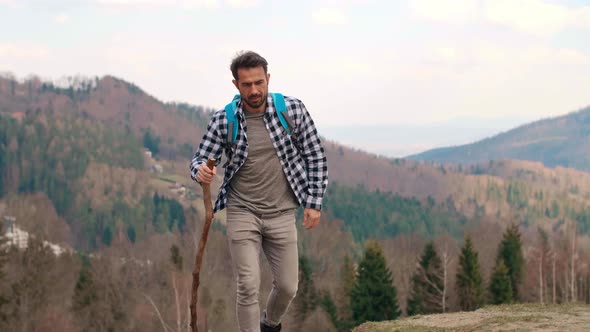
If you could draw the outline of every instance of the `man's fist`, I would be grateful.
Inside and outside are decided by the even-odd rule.
[[[304,211],[303,221],[303,225],[307,230],[311,229],[316,226],[319,222],[321,212],[318,210],[307,208],[305,208]]]
[[[197,173],[197,180],[202,184],[211,184],[212,181],[216,174],[216,169],[215,165],[212,170],[208,167],[206,163],[204,163],[199,166]]]

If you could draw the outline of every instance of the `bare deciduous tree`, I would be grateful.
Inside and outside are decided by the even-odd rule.
[[[546,293],[547,284],[545,272],[546,270],[546,262],[551,251],[549,240],[549,236],[545,230],[539,227],[537,239],[538,243],[534,250],[534,254],[537,264],[538,291],[539,303],[544,304],[542,303],[548,302],[548,296]]]
[[[576,247],[577,229],[575,221],[571,221],[570,231],[571,241],[570,265],[570,298],[572,302],[576,302],[576,266],[577,254]]]
[[[551,257],[552,255],[552,303],[555,304],[556,304],[556,255],[555,251],[553,251]]]
[[[416,267],[416,262],[425,244],[425,240],[417,234],[400,234],[394,238],[390,238],[380,241],[380,245],[382,246],[388,267],[392,271],[394,283],[398,293],[398,301],[400,305],[400,309],[406,313],[406,308],[407,300],[410,295],[411,287],[411,279]]]
[[[432,287],[436,291],[433,293],[426,292],[425,302],[430,303],[435,303],[440,309],[442,313],[445,313],[447,308],[447,284],[448,266],[452,259],[449,257],[448,250],[444,250],[441,255],[441,266],[439,270],[427,271],[419,264],[417,264],[418,270],[426,284]],[[443,280],[441,286],[435,279]]]

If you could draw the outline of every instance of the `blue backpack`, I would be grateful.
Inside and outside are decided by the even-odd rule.
[[[231,102],[225,106],[225,111],[228,122],[228,146],[231,146],[237,137],[238,127],[238,121],[236,114],[237,106],[241,98],[240,94],[236,94]],[[281,124],[288,134],[291,136],[295,127],[292,120],[288,114],[287,108],[283,95],[279,93],[270,93]]]

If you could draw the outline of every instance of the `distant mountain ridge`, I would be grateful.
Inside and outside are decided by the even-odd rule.
[[[458,146],[433,149],[406,157],[413,160],[460,164],[471,164],[491,160],[516,159],[542,162],[546,167],[553,167],[560,166],[573,168],[584,171],[590,171],[590,106],[563,116],[539,120],[473,143]]]
[[[475,142],[482,139],[513,128],[519,125],[531,122],[536,119],[529,116],[510,116],[508,117],[489,118],[483,117],[456,117],[443,121],[419,123],[377,124],[364,125],[360,124],[348,125],[328,125],[318,126],[318,130],[322,135],[346,145],[350,146],[388,157],[400,158],[443,146],[453,146]]]

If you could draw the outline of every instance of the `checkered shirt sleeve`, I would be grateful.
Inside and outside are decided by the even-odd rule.
[[[214,113],[208,124],[207,129],[202,139],[198,149],[192,159],[190,166],[191,178],[196,181],[198,167],[209,159],[215,159],[219,163],[223,149],[224,140],[221,132],[227,132],[227,121],[223,110]]]
[[[303,207],[321,210],[323,197],[328,184],[328,168],[327,159],[320,138],[313,120],[303,103],[299,100],[287,97],[287,99],[297,111],[293,112],[296,116],[296,121],[298,129],[297,137],[299,149],[299,153],[304,162],[306,175],[305,182],[306,193]],[[303,181],[304,177],[296,176]],[[303,170],[296,170],[297,173]]]

